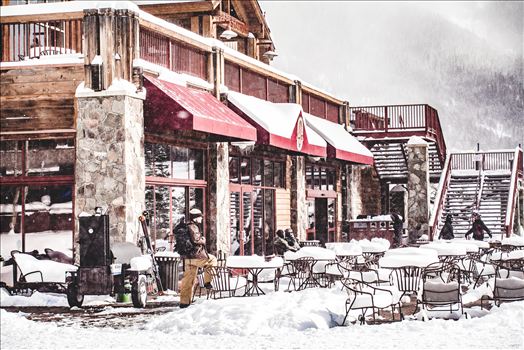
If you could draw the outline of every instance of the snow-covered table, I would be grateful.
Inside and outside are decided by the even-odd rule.
[[[264,270],[275,270],[283,267],[284,262],[281,257],[273,257],[271,260],[267,261],[264,257],[256,255],[249,256],[231,256],[226,259],[226,267],[238,269],[243,269],[248,270],[248,276],[251,276],[250,283],[251,281],[251,286],[246,290],[246,295],[254,295],[255,293],[258,295],[266,293],[258,286],[260,273]]]
[[[431,264],[439,261],[437,257],[428,254],[428,255],[421,254],[419,255],[408,255],[401,254],[399,255],[393,255],[385,256],[379,259],[379,266],[385,268],[393,269],[397,268],[401,268],[409,266],[421,267],[425,267]]]
[[[436,251],[438,256],[443,257],[455,257],[466,256],[468,251],[468,246],[461,244],[443,243],[439,243],[433,242],[435,243],[429,243],[425,245],[420,247],[419,249],[424,250],[431,250]],[[473,245],[474,250],[478,252],[478,247]]]
[[[339,242],[337,243],[326,243],[326,249],[334,251],[337,257],[341,259],[354,258],[362,255],[363,251],[361,246],[354,242]]]
[[[336,253],[332,250],[324,248],[310,246],[312,247],[304,247],[296,252],[289,251],[284,253],[284,257],[286,261],[293,261],[299,258],[310,257],[314,259],[311,268],[311,274],[308,278],[309,281],[313,281],[311,283],[322,287],[322,284],[315,278],[314,274],[324,274],[326,271],[326,266],[327,264],[336,260]]]

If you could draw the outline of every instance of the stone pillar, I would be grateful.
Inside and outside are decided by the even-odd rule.
[[[230,254],[230,203],[229,180],[229,151],[227,142],[209,143],[209,161],[207,213],[207,225],[208,231],[207,238],[209,251],[215,254],[220,251],[228,255]]]
[[[407,144],[407,157],[408,179],[407,189],[408,191],[408,211],[407,215],[408,229],[409,233],[418,231],[418,234],[429,234],[428,222],[429,220],[429,166],[428,143],[419,137],[412,136]],[[416,229],[420,224],[420,230]]]
[[[357,215],[377,215],[381,213],[381,194],[380,181],[374,167],[358,165],[353,165],[351,169],[350,189],[351,205],[351,212],[352,218],[356,218]]]
[[[139,95],[126,91],[110,93],[106,92],[77,93],[78,106],[76,148],[75,181],[75,230],[77,236],[79,232],[79,214],[84,213],[93,214],[96,206],[106,210],[110,221],[110,242],[119,242],[123,241],[136,242],[140,228],[138,217],[145,208],[145,181],[143,103],[144,95]],[[78,242],[78,235],[74,240]]]
[[[307,214],[306,192],[305,171],[305,156],[292,156],[291,177],[291,227],[299,240],[306,240]]]

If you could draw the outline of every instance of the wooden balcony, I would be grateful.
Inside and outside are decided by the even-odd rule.
[[[441,164],[445,162],[446,146],[437,110],[430,106],[425,104],[419,104],[417,105],[364,106],[356,107],[350,107],[350,120],[349,121],[355,135],[364,137],[370,140],[391,140],[397,142],[403,139],[408,139],[412,136],[418,136],[423,138],[430,142],[435,142]]]

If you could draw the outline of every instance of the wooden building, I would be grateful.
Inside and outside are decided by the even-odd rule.
[[[206,213],[204,227],[211,251],[229,254],[270,254],[276,229],[293,228],[301,240],[316,239],[326,242],[341,240],[341,222],[350,218],[349,178],[353,164],[373,165],[373,155],[344,129],[350,104],[269,66],[271,56],[263,53],[276,50],[258,1],[211,0],[161,3],[143,1],[84,4],[75,2],[2,7],[1,20],[2,54],[0,67],[1,101],[0,131],[1,145],[1,237],[10,243],[4,249],[40,250],[47,246],[58,250],[77,249],[78,216],[102,206],[110,216],[110,234],[113,241],[136,241],[139,234],[138,215],[145,209],[151,213],[151,231],[156,239],[168,238],[174,226],[195,207]],[[235,32],[237,37],[220,40],[226,30]]]

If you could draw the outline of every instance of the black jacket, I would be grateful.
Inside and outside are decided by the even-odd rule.
[[[438,238],[441,239],[449,240],[454,239],[454,236],[452,224],[450,221],[446,221],[443,228],[441,230]]]
[[[482,218],[477,218],[473,223],[471,228],[466,232],[465,236],[468,237],[472,232],[473,234],[473,239],[478,240],[483,240],[484,238],[484,231],[486,231],[491,239],[492,235],[490,231],[486,226],[481,219]]]

